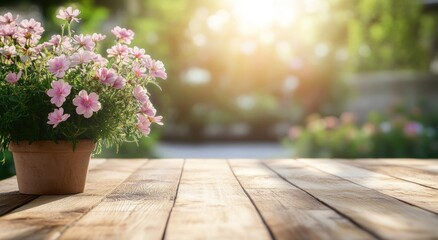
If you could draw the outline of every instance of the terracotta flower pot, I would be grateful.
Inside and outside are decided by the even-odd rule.
[[[30,144],[26,141],[19,142],[18,144],[13,142],[9,143],[9,149],[13,154],[19,190],[22,194],[67,194],[80,193],[84,191],[85,182],[88,169],[88,165],[92,152],[95,147],[95,142],[84,140],[78,142],[74,151],[70,142],[62,141],[55,143],[51,141],[37,141]]]

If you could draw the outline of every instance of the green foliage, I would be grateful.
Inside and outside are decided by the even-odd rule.
[[[437,116],[423,116],[418,114],[418,110],[413,112],[403,112],[393,113],[389,116],[385,116],[374,113],[370,114],[367,122],[363,124],[359,124],[354,121],[351,115],[344,113],[340,119],[333,117],[328,117],[322,118],[316,115],[309,119],[307,125],[303,128],[296,126],[291,128],[289,138],[284,140],[284,144],[293,149],[296,157],[342,158],[434,158],[438,157],[438,128],[433,123],[438,120]]]
[[[81,0],[83,1],[79,1],[79,6],[77,8],[82,9],[81,16],[82,24],[80,25],[79,32],[86,33],[93,33],[100,29],[102,24],[109,16],[109,10],[103,7],[99,6],[97,6],[94,2],[94,0]]]
[[[356,10],[351,11],[352,16],[349,22],[348,29],[349,36],[348,43],[350,55],[350,62],[352,70],[359,71],[391,70],[408,69],[423,70],[427,68],[432,57],[430,53],[430,48],[432,45],[433,35],[436,35],[436,16],[432,15],[425,15],[422,11],[422,1],[418,0],[390,0],[386,1],[376,0],[358,0]]]
[[[141,138],[138,142],[125,142],[118,146],[114,146],[109,148],[103,149],[101,153],[93,155],[93,157],[100,158],[150,158],[157,157],[153,151],[155,143],[160,135],[154,132],[146,138],[146,137]]]
[[[8,151],[4,151],[6,152],[1,151],[0,154],[1,157],[4,158],[4,162],[1,162],[0,165],[0,180],[3,179],[7,178],[15,174],[14,162],[13,161],[12,154]]]

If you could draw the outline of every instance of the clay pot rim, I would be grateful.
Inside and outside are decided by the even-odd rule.
[[[54,152],[73,152],[73,145],[71,141],[62,140],[57,142],[46,140],[39,141],[35,141],[29,144],[29,141],[25,140],[26,141],[12,142],[9,143],[9,150],[12,152],[48,152],[46,151]],[[96,145],[95,141],[89,140],[79,140],[76,144],[74,152],[91,152],[95,149]]]

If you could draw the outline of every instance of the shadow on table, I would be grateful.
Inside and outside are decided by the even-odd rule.
[[[19,193],[19,191],[10,191],[12,192],[8,192],[0,193],[0,216],[1,216],[10,212],[37,198],[39,196],[37,195],[28,195]]]

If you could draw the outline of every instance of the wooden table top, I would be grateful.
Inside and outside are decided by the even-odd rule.
[[[325,159],[299,160],[224,160],[202,159],[112,160],[96,159],[91,161],[85,193],[73,195],[49,195],[39,196],[19,194],[15,177],[0,181],[0,239],[243,239],[438,239],[438,161],[414,160],[329,160]]]

